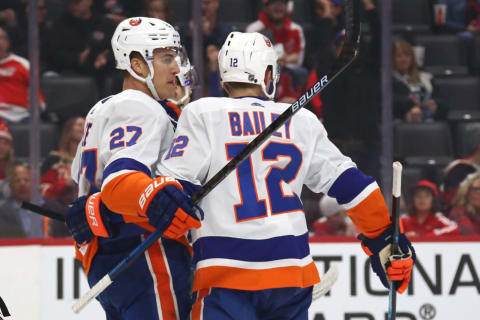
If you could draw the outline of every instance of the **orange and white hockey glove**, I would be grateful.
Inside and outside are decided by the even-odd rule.
[[[411,272],[416,259],[415,251],[411,243],[403,233],[399,233],[399,254],[394,255],[391,253],[392,247],[392,227],[390,227],[377,237],[372,239],[368,238],[361,233],[357,238],[362,241],[362,248],[370,257],[371,267],[380,279],[383,285],[389,289],[389,285],[388,281],[398,281],[399,283],[397,290],[399,293],[403,293],[408,286],[411,276]]]
[[[195,206],[192,200],[187,194],[183,192],[183,188],[177,180],[171,177],[163,176],[155,179],[147,186],[139,198],[138,211],[141,215],[148,217],[149,223],[158,230],[162,231],[162,236],[174,239],[180,237],[190,229],[195,228],[200,228],[201,224],[200,220],[203,218],[203,211],[197,206]],[[199,219],[196,214],[197,209],[201,215]]]

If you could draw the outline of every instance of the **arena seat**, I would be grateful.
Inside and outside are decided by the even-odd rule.
[[[480,142],[480,122],[462,122],[457,124],[455,131],[454,137],[455,141],[455,146],[457,157],[461,158],[473,153],[475,148]]]
[[[415,41],[416,45],[425,47],[424,66],[449,66],[466,65],[466,59],[465,52],[461,45],[460,40],[457,36],[453,35],[422,34],[415,37]]]
[[[431,12],[428,0],[393,0],[392,5],[392,31],[397,32],[407,31],[412,32],[429,32],[431,29]]]
[[[480,78],[469,76],[467,77],[452,77],[435,79],[434,84],[435,88],[434,93],[435,98],[448,106],[449,110],[448,119],[451,120],[462,120],[460,119],[474,120],[473,116],[478,117],[480,110]]]
[[[169,3],[171,8],[173,12],[174,24],[177,25],[182,25],[187,23],[190,21],[192,14],[192,8],[191,4],[193,2],[190,0],[169,0]]]
[[[69,76],[62,76],[58,77],[41,77],[41,87],[46,99],[47,107],[47,112],[55,113],[59,118],[62,121],[75,116],[85,116],[91,108],[99,99],[96,83],[94,79],[89,77]]]
[[[251,1],[239,0],[220,0],[220,6],[218,10],[218,17],[223,21],[235,25],[244,25],[248,24],[257,19],[257,15],[254,14],[254,10],[251,6]]]
[[[28,158],[29,154],[29,137],[30,123],[24,123],[18,124],[12,123],[8,125],[13,137],[13,144],[16,158]],[[52,151],[58,149],[59,137],[60,133],[58,128],[56,124],[46,123],[40,123],[40,156],[44,159]]]
[[[428,165],[438,165],[449,162],[453,157],[453,144],[450,129],[447,123],[439,122],[434,122],[430,123],[399,123],[394,125],[394,157],[397,159],[402,159],[408,164],[417,166]]]

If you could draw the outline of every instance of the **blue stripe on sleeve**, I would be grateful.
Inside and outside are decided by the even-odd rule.
[[[345,204],[350,202],[359,194],[370,184],[375,181],[372,177],[366,175],[361,171],[356,168],[349,168],[342,173],[335,181],[328,192],[328,196],[335,198],[339,204]]]
[[[151,175],[150,169],[142,163],[133,159],[129,158],[121,158],[114,161],[108,165],[105,169],[103,173],[103,182],[109,175],[122,170],[131,170],[144,172],[146,174],[150,177]]]
[[[263,262],[284,259],[301,259],[309,255],[308,232],[300,236],[289,235],[259,240],[245,239],[226,237],[218,237],[214,236],[201,238],[196,241],[193,246],[194,250],[194,264],[201,260],[216,258],[232,259],[236,260],[252,262]]]

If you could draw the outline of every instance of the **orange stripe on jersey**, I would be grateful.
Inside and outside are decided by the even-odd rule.
[[[158,293],[160,302],[161,310],[159,310],[162,319],[168,319],[177,320],[177,315],[175,305],[173,289],[170,286],[171,281],[170,276],[159,241],[157,241],[147,250],[151,265],[154,275],[156,278],[156,287],[155,289]]]
[[[78,248],[77,244],[75,243],[74,242],[75,251],[75,255],[76,259],[80,261],[85,271],[86,275],[88,275],[91,264],[92,261],[94,257],[98,250],[98,239],[97,237],[93,237],[93,238],[88,244],[85,254],[82,254]]]
[[[201,320],[202,318],[203,304],[203,299],[210,294],[210,289],[202,289],[198,291],[197,301],[196,299],[196,301],[192,307],[191,314],[191,320]]]
[[[360,233],[362,233],[369,238],[374,238],[381,234],[391,223],[389,213],[383,197],[379,189],[377,188],[368,195],[364,200],[354,207],[347,210],[345,210],[354,223]]]
[[[137,216],[137,211],[139,198],[146,188],[152,181],[152,180],[149,176],[142,172],[131,172],[120,175],[114,178],[105,185],[102,190],[102,200],[107,207],[111,210],[126,215]],[[143,221],[147,221],[144,218]]]
[[[303,267],[295,266],[280,267],[267,269],[250,269],[222,266],[212,266],[199,269],[196,271],[193,288],[194,292],[201,289],[216,287],[243,290],[260,290],[273,288],[294,287],[301,287],[303,288],[312,286],[320,281],[319,274],[314,262],[312,262]]]

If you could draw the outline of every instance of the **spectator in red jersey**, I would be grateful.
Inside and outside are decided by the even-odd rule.
[[[467,178],[461,183],[453,202],[454,206],[450,212],[450,218],[458,223],[462,234],[474,235],[480,235],[480,173],[475,173],[467,176]]]
[[[289,103],[294,102],[299,95],[302,86],[308,75],[307,70],[301,67],[304,59],[305,41],[303,30],[301,26],[291,21],[288,12],[288,0],[264,0],[264,9],[259,15],[259,19],[247,26],[246,32],[259,32],[265,35],[274,42],[274,46],[279,56],[279,64],[285,67],[282,72],[277,90],[277,100]],[[281,79],[286,77],[291,77],[292,81]]]
[[[59,150],[52,151],[46,159],[42,166],[41,189],[43,197],[47,199],[53,199],[59,201],[60,203],[67,204],[73,201],[77,190],[76,185],[72,179],[71,174],[71,164],[76,153],[77,147],[83,136],[85,121],[84,117],[76,117],[68,120],[63,128],[60,140],[60,146]]]
[[[412,200],[409,212],[407,215],[402,215],[401,218],[405,234],[409,237],[414,236],[436,236],[461,234],[457,223],[449,219],[439,211],[439,203],[438,199],[439,195],[437,186],[432,182],[428,180],[419,180],[412,189]]]
[[[29,61],[10,52],[10,44],[8,35],[4,29],[0,27],[0,117],[8,121],[15,122],[19,122],[25,119],[29,116],[29,104],[28,100],[29,78]],[[45,101],[43,96],[39,91],[39,102],[41,108],[45,109]]]
[[[471,155],[461,159],[457,159],[448,164],[444,171],[444,204],[446,208],[450,209],[452,205],[453,198],[455,197],[457,190],[460,184],[468,175],[476,172],[480,172],[480,142],[475,146],[474,151]]]
[[[317,236],[350,236],[354,237],[356,235],[356,231],[355,227],[348,217],[344,208],[338,204],[337,200],[326,195],[324,195],[319,202],[320,213],[324,216],[317,221],[313,223],[314,235]]]

